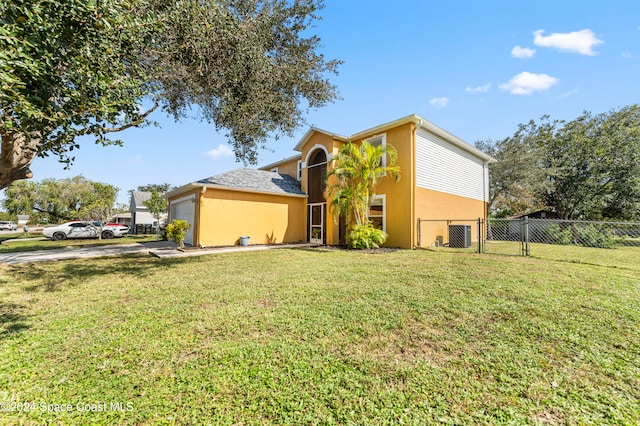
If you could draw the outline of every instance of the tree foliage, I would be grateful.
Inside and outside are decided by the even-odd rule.
[[[27,214],[51,222],[59,222],[76,219],[96,219],[102,221],[106,220],[111,213],[117,195],[118,189],[109,184],[91,181],[81,176],[59,180],[53,179],[47,179],[37,182],[23,180],[16,182],[6,189],[3,206],[10,214]]]
[[[369,220],[368,213],[375,195],[375,187],[383,177],[388,176],[397,182],[400,178],[400,168],[396,166],[397,152],[394,147],[388,144],[374,146],[364,140],[360,145],[349,142],[344,145],[335,159],[334,165],[328,174],[328,179],[335,175],[336,181],[326,189],[326,193],[336,219],[342,215],[346,218],[347,228],[347,244],[353,248],[358,248],[378,246],[386,240],[386,234],[380,230],[375,229]],[[388,160],[385,165],[382,159],[386,157]]]
[[[142,203],[148,208],[150,213],[155,217],[158,222],[161,214],[167,211],[168,204],[168,200],[162,197],[162,195],[157,191],[151,191],[151,197]]]
[[[532,121],[525,125],[521,125],[514,135],[496,143],[480,142],[475,144],[496,158],[498,162],[490,165],[490,195],[489,206],[492,212],[524,213],[543,208],[551,209],[565,219],[640,219],[640,106],[632,105],[605,113],[595,115],[587,111],[573,121],[552,120],[547,115],[538,122]]]
[[[29,167],[35,156],[55,155],[68,164],[73,161],[72,150],[79,148],[78,137],[88,134],[104,145],[121,143],[107,138],[107,134],[150,123],[148,115],[159,107],[177,120],[187,117],[194,109],[201,119],[214,124],[218,130],[226,130],[238,160],[255,164],[257,151],[272,133],[291,133],[300,124],[304,110],[321,106],[336,99],[336,89],[327,79],[328,74],[335,73],[340,62],[326,59],[318,52],[320,40],[315,36],[307,36],[309,27],[319,18],[317,12],[323,7],[322,0],[201,0],[174,1],[162,0],[110,0],[94,1],[72,0],[11,0],[0,3],[0,129],[3,144],[0,156],[0,190],[14,181],[32,176]]]
[[[142,185],[138,186],[136,190],[138,191],[145,192],[149,192],[153,193],[154,191],[160,193],[158,194],[163,194],[171,190],[172,186],[171,184],[167,183],[163,183],[161,184],[152,184]]]

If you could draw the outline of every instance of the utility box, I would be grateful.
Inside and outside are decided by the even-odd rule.
[[[449,247],[456,248],[467,248],[471,247],[471,225],[449,225]]]

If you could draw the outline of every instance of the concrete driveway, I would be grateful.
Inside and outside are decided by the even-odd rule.
[[[9,264],[14,264],[38,262],[43,262],[84,258],[99,257],[149,252],[149,248],[138,243],[133,244],[111,245],[47,250],[30,251],[0,254],[0,261]]]
[[[233,252],[266,250],[284,248],[294,248],[316,246],[316,244],[305,243],[269,245],[253,245],[246,247],[239,246],[210,248],[200,250],[176,251],[177,244],[167,241],[158,241],[156,242],[110,245],[33,251],[0,254],[0,262],[8,264],[15,264],[89,258],[124,255],[129,254],[147,254],[162,258],[190,257]]]

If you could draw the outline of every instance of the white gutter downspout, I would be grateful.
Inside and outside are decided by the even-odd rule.
[[[415,223],[417,219],[415,211],[416,187],[415,183],[416,179],[415,178],[417,166],[416,150],[417,140],[417,134],[418,130],[422,127],[423,122],[422,118],[418,118],[418,120],[414,122],[416,126],[413,137],[413,142],[411,145],[412,153],[412,167],[413,169],[411,175],[411,191],[412,195],[411,206],[412,215],[411,222]],[[420,240],[419,225],[420,224],[416,223],[417,238],[414,240],[412,245],[414,249],[418,246],[420,246]],[[410,224],[412,231],[410,235],[414,235],[413,227],[413,223]]]

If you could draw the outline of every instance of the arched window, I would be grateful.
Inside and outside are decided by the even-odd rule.
[[[311,154],[310,159],[307,165],[308,173],[307,191],[309,196],[308,203],[317,203],[325,201],[324,193],[326,185],[327,161],[326,153],[322,149],[318,149]]]

